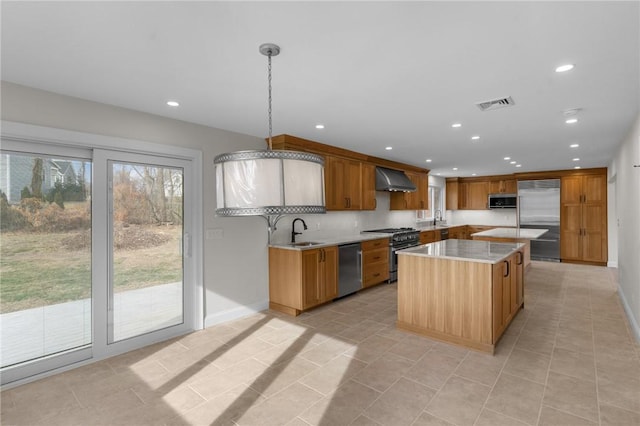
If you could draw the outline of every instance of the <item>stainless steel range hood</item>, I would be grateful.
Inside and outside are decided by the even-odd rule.
[[[402,171],[380,167],[376,167],[376,191],[392,191],[415,192],[417,188]]]

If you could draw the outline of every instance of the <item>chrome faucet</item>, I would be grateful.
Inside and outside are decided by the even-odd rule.
[[[443,221],[442,220],[442,214],[441,210],[436,210],[434,213],[434,217],[433,226],[436,226],[437,220]]]
[[[302,232],[295,232],[295,224],[297,221],[301,221],[303,225],[304,230],[306,230],[308,229],[306,224],[303,219],[299,218],[295,218],[292,223],[291,242],[293,245],[295,242],[295,236],[298,235],[302,234]]]

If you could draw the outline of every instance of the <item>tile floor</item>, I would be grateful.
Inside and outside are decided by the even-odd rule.
[[[632,338],[616,292],[614,270],[598,267],[534,262],[526,274],[525,309],[520,311],[499,344],[494,357],[395,330],[396,285],[382,285],[294,318],[267,311],[5,391],[1,393],[1,421],[3,425],[364,425],[640,425],[640,347]]]

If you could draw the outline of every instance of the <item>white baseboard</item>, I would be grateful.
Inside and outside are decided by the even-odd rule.
[[[618,262],[616,261],[608,261],[607,263],[607,267],[616,268],[618,268]]]
[[[618,284],[618,294],[622,303],[624,309],[630,324],[632,331],[637,342],[640,342],[640,327],[633,314],[632,310],[628,304],[622,288]]]
[[[218,324],[241,318],[268,309],[269,305],[268,299],[263,301],[246,306],[241,306],[224,311],[205,316],[204,327],[206,328]]]

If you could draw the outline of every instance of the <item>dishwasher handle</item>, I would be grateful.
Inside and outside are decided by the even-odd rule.
[[[357,253],[357,269],[359,273],[358,278],[358,280],[361,284],[362,282],[363,273],[362,266],[363,268],[362,261],[362,250],[358,250]]]

